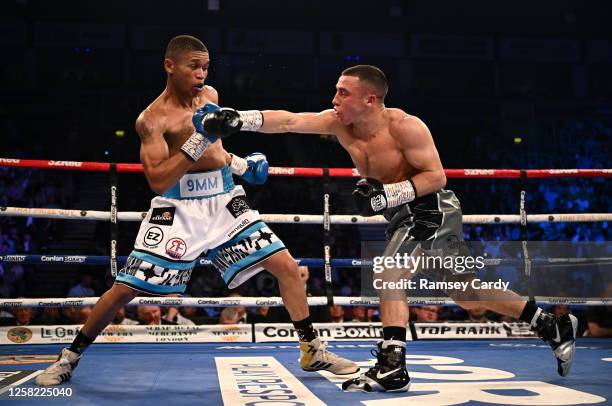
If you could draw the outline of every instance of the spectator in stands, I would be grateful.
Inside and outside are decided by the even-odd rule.
[[[492,320],[487,317],[487,309],[484,307],[473,307],[475,308],[468,309],[467,312],[468,318],[464,321],[468,322],[481,323],[491,322]]]
[[[60,324],[61,317],[61,313],[60,308],[56,307],[44,307],[38,319],[39,325],[56,325]]]
[[[14,309],[14,318],[16,326],[24,326],[33,324],[34,316],[34,312],[33,308],[29,307],[19,307]]]
[[[245,307],[243,306],[236,306],[232,307],[237,311],[238,316],[238,320],[237,323],[245,323],[250,322],[246,319],[248,319],[248,314]],[[229,297],[242,297],[242,296],[239,292],[235,291],[228,294]]]
[[[63,318],[59,320],[62,324],[84,324],[91,313],[92,307],[90,306],[85,306],[83,307],[66,307],[62,309],[62,314]]]
[[[31,234],[27,232],[23,235],[23,253],[26,254],[35,254],[39,252],[38,250],[38,246],[37,242],[33,240]]]
[[[360,306],[356,306],[352,308],[353,318],[352,322],[373,322],[374,308],[370,307]]]
[[[589,306],[587,313],[587,321],[588,329],[586,334],[590,337],[612,337],[612,305],[606,306]],[[605,293],[605,297],[612,297],[612,283],[609,283]]]
[[[250,315],[249,318],[251,323],[265,323],[269,322],[267,317],[270,309],[268,306],[263,306],[255,308],[255,313]]]
[[[344,309],[342,306],[338,305],[334,305],[329,307],[329,311],[331,318],[331,322],[338,323],[342,323],[344,320]]]
[[[34,309],[30,307],[16,307],[11,310],[11,317],[4,317],[0,318],[0,325],[5,326],[24,326],[37,324],[33,322],[34,318]]]
[[[413,307],[412,310],[416,318],[416,322],[434,322],[438,321],[438,315],[440,311],[440,306],[421,306],[419,307]]]
[[[193,316],[197,311],[197,307],[179,307],[176,312],[173,312],[174,317],[170,319],[168,316],[169,314],[166,309],[165,313],[164,311],[163,319],[168,320],[175,324],[180,325],[193,325],[197,324],[189,317],[187,315]]]
[[[612,337],[612,306],[591,306],[587,312],[588,334],[589,337]]]
[[[221,314],[219,320],[219,324],[238,324],[240,319],[238,310],[236,308],[228,307],[221,312]]]
[[[142,305],[137,307],[137,315],[139,324],[144,325],[172,325],[177,324],[161,318],[161,310],[160,306],[146,306]]]
[[[111,323],[111,324],[122,325],[135,325],[139,324],[139,322],[130,318],[126,317],[126,311],[125,307],[121,307],[118,311],[115,317]]]
[[[559,317],[570,313],[570,308],[566,305],[561,304],[557,304],[557,305],[552,306],[551,311],[555,316]]]
[[[92,279],[91,275],[87,273],[81,274],[81,279],[80,283],[72,287],[69,291],[67,297],[91,297],[95,296],[95,292],[91,287],[92,283]]]

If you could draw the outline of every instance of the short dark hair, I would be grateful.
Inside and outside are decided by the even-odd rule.
[[[198,39],[192,36],[188,35],[179,35],[171,39],[166,47],[165,54],[165,58],[171,58],[175,57],[178,53],[196,51],[204,52],[208,52],[207,47]]]
[[[366,82],[372,86],[376,92],[376,94],[383,102],[388,90],[388,86],[386,77],[382,70],[372,65],[357,65],[343,70],[342,75],[347,76],[353,76],[357,77],[361,80]]]

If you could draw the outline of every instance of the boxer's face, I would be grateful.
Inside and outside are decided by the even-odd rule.
[[[190,51],[177,54],[175,58],[166,58],[164,64],[167,73],[174,86],[182,92],[195,96],[203,90],[205,81],[207,77],[210,61],[208,52],[194,51]]]
[[[375,100],[375,96],[369,86],[361,81],[357,76],[346,76],[342,75],[339,79],[336,85],[336,92],[332,102],[336,116],[345,125],[350,125],[366,114],[369,108]]]

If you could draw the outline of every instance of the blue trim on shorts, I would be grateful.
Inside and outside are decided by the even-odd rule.
[[[209,171],[204,171],[186,172],[189,173],[207,173],[219,171],[221,172],[223,184],[223,192],[216,193],[210,195],[194,196],[182,198],[180,191],[180,179],[177,183],[164,193],[161,196],[166,198],[182,200],[180,199],[206,199],[210,198],[227,193],[234,189],[235,185],[233,181],[233,175],[230,166],[226,166],[222,167],[222,168]]]
[[[116,283],[121,283],[138,290],[148,293],[162,295],[178,293],[184,293],[186,289],[187,285],[186,284],[180,285],[168,286],[152,284],[144,281],[132,275],[127,274],[124,272],[120,272],[117,276],[115,280]]]
[[[284,244],[281,240],[279,240],[259,250],[237,262],[232,265],[221,275],[228,286],[230,283],[238,273],[265,259],[271,255],[286,248]]]
[[[130,254],[130,256],[150,263],[161,267],[166,268],[178,270],[185,270],[192,269],[196,265],[197,259],[190,261],[185,261],[166,259],[154,254],[150,253],[146,253],[139,250],[133,250]]]

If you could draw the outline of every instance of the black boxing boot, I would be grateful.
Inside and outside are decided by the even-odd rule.
[[[575,355],[575,343],[578,321],[575,316],[568,314],[561,316],[556,316],[542,311],[537,316],[535,330],[542,339],[550,345],[557,360],[558,367],[557,370],[559,374],[564,377],[569,374]]]
[[[378,350],[372,350],[371,354],[377,357],[377,361],[375,365],[366,372],[355,378],[345,381],[342,385],[343,390],[351,392],[404,392],[409,390],[410,384],[410,378],[406,369],[405,354],[405,342],[393,340],[389,340],[377,343]]]

